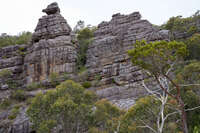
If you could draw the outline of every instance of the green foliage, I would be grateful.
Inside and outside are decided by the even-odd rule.
[[[32,103],[29,107],[27,113],[29,115],[30,119],[33,123],[36,130],[36,131],[45,132],[49,132],[54,127],[58,127],[56,126],[61,125],[64,131],[67,132],[74,132],[84,127],[87,127],[89,122],[92,111],[93,105],[96,100],[96,96],[93,92],[89,91],[86,91],[81,85],[70,80],[67,80],[56,87],[56,90],[51,90],[49,91],[45,94],[39,94],[33,99]],[[49,126],[49,122],[50,120],[50,124]],[[76,125],[79,124],[78,126]]]
[[[196,61],[192,61],[190,62],[184,66],[182,66],[178,73],[176,75],[176,82],[180,84],[188,85],[190,86],[183,86],[181,89],[181,96],[183,99],[187,109],[188,108],[190,109],[199,106],[200,106],[200,95],[199,97],[200,89],[200,81],[200,62]],[[189,111],[188,110],[187,115],[189,131],[191,132],[194,130],[195,126],[199,124],[200,122],[200,111],[199,109],[195,109],[197,110]],[[197,84],[197,85],[191,85],[193,84]]]
[[[159,105],[160,105],[159,101],[155,100],[152,96],[147,96],[143,98],[141,98],[137,101],[136,102],[128,111],[123,117],[122,120],[122,124],[120,129],[120,133],[125,133],[138,132],[143,133],[150,132],[152,131],[147,128],[141,128],[137,126],[144,126],[144,122],[149,125],[151,125],[152,128],[156,128],[154,124],[156,124],[157,117],[156,117],[159,112]]]
[[[88,77],[88,71],[85,67],[81,67],[81,69],[80,69],[76,79],[75,80],[79,82],[83,82],[87,81]]]
[[[94,117],[89,131],[91,132],[93,131],[95,133],[112,133],[116,131],[119,123],[120,122],[120,118],[124,113],[124,112],[120,110],[120,109],[113,105],[111,103],[104,99],[98,101],[95,105],[96,108],[94,113]]]
[[[5,69],[1,71],[0,72],[0,78],[7,78],[11,76],[12,74],[12,73],[9,69]]]
[[[193,129],[193,133],[200,133],[200,126],[195,126],[194,131]]]
[[[177,61],[187,54],[187,48],[185,44],[181,42],[171,41],[172,42],[162,41],[158,41],[147,43],[147,42],[143,40],[141,41],[136,41],[136,43],[134,45],[134,49],[128,51],[128,54],[131,58],[133,64],[137,65],[146,70],[147,70],[154,75],[160,74],[164,74],[169,68],[172,63]]]
[[[198,34],[195,34],[184,42],[186,43],[188,48],[189,54],[186,58],[188,60],[194,60],[192,59],[200,60],[200,55],[199,57],[200,49],[200,34],[196,33]]]
[[[91,83],[88,81],[86,81],[82,83],[82,86],[85,88],[90,88],[91,87]]]
[[[41,87],[41,84],[36,82],[31,82],[33,83],[29,83],[26,87],[26,88],[28,91],[32,91],[37,89]]]
[[[54,120],[49,120],[42,122],[40,125],[39,130],[38,128],[38,133],[52,133],[51,130],[52,128],[56,126],[56,121]]]
[[[92,39],[94,35],[93,36],[93,32],[92,30],[88,28],[85,28],[83,29],[78,32],[78,37],[77,35],[79,46],[78,54],[77,63],[77,69],[80,70],[86,63],[86,54],[88,47],[88,46],[92,41]]]
[[[200,17],[199,11],[197,11],[194,15],[186,18],[182,18],[182,16],[172,17],[168,20],[166,24],[162,25],[163,28],[166,29],[173,31],[186,32],[191,35],[194,33],[198,32],[198,30],[196,26],[197,25],[194,25],[196,22]]]
[[[1,102],[0,100],[0,109],[7,109],[11,104],[11,100],[7,98],[5,100],[4,98]]]
[[[49,76],[51,84],[54,86],[58,85],[59,83],[59,74],[54,72],[52,74],[51,72]]]
[[[26,95],[24,90],[22,90],[18,89],[18,90],[12,92],[11,97],[13,99],[19,101],[25,101],[26,99]]]
[[[22,44],[26,44],[30,41],[32,34],[31,32],[24,32],[20,33],[20,34],[16,36],[12,36],[5,34],[5,33],[0,36],[0,48],[3,47],[11,45]]]
[[[92,30],[88,28],[85,28],[83,29],[78,32],[78,37],[77,35],[78,40],[86,40],[91,39],[94,35],[93,36],[93,31]]]
[[[20,109],[20,106],[15,106],[11,111],[10,115],[9,113],[8,119],[12,120],[16,118],[19,113]]]
[[[93,127],[89,129],[88,133],[108,133],[108,132],[100,130],[100,129]]]

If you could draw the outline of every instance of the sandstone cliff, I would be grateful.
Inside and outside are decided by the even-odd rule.
[[[26,55],[24,65],[26,73],[26,78],[28,83],[30,82],[34,82],[48,79],[49,74],[54,72],[58,73],[65,72],[71,73],[74,72],[76,57],[76,52],[72,39],[73,39],[71,35],[71,29],[64,18],[61,16],[59,7],[58,7],[57,3],[51,3],[47,8],[42,11],[48,14],[39,19],[39,21],[32,38],[32,45],[28,50],[28,54]]]
[[[141,81],[145,78],[141,71],[137,66],[133,66],[127,54],[127,50],[134,48],[135,41],[144,39],[148,41],[165,40],[169,40],[169,31],[158,29],[146,20],[142,19],[139,12],[135,12],[128,15],[123,15],[119,13],[113,15],[111,21],[100,23],[94,33],[94,37],[93,41],[89,46],[87,53],[87,61],[86,65],[89,75],[88,80],[92,82],[97,80],[98,84],[88,89],[96,91],[100,98],[106,98],[121,108],[126,109],[133,105],[135,99],[146,94],[145,90],[141,87]],[[32,37],[30,44],[26,45],[17,45],[6,47],[0,49],[0,72],[4,70],[11,70],[11,75],[7,77],[7,79],[0,81],[0,101],[5,98],[9,98],[12,89],[25,89],[26,84],[34,82],[45,82],[49,80],[49,75],[52,73],[69,73],[74,74],[75,72],[77,55],[76,40],[69,25],[60,13],[60,10],[57,3],[52,3],[42,12],[48,14],[40,18]],[[29,120],[25,114],[26,110],[26,106],[21,108],[20,109],[20,113],[13,121],[5,126],[0,125],[0,133],[29,133],[31,132]],[[0,121],[4,121],[9,115],[10,111],[0,112]],[[11,84],[5,81],[15,81]],[[198,21],[199,28],[200,21]]]
[[[148,41],[163,40],[169,40],[168,31],[164,30],[159,30],[153,27],[153,25],[146,20],[142,20],[139,12],[135,12],[129,15],[125,15],[117,14],[113,15],[111,21],[107,22],[103,22],[99,24],[97,29],[94,34],[94,41],[89,47],[87,54],[87,63],[86,65],[90,74],[90,80],[94,80],[95,75],[100,75],[101,77],[100,86],[96,88],[98,95],[102,98],[106,98],[110,100],[122,108],[127,108],[134,104],[134,99],[145,94],[145,90],[141,88],[140,81],[144,78],[140,71],[138,67],[132,65],[130,59],[127,54],[127,50],[132,49],[134,44],[136,40],[141,40],[143,39]]]

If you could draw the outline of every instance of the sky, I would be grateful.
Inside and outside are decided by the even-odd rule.
[[[109,21],[112,15],[116,13],[127,14],[137,11],[141,13],[143,19],[147,19],[153,24],[160,25],[166,22],[170,17],[175,16],[182,15],[183,17],[187,17],[193,14],[198,10],[200,10],[200,0],[1,0],[0,7],[0,33],[8,33],[6,34],[16,35],[23,31],[28,31],[33,32],[38,22],[38,19],[43,16],[42,9],[46,8],[48,4],[56,1],[61,9],[61,13],[68,23],[72,28],[76,25],[77,21],[82,20],[87,24],[96,25],[103,21]]]

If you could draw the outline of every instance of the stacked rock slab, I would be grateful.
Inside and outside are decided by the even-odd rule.
[[[72,39],[73,39],[71,35],[71,29],[64,18],[60,15],[60,10],[57,3],[51,3],[47,8],[43,10],[47,15],[40,18],[32,38],[32,46],[28,49],[29,52],[25,58],[25,66],[27,81],[27,83],[38,81],[40,81],[48,79],[49,75],[52,73],[59,73],[66,72],[71,73],[74,71],[76,58],[76,52]]]
[[[143,39],[148,41],[163,40],[169,40],[168,31],[164,30],[160,31],[152,26],[153,25],[146,20],[141,20],[141,16],[139,12],[135,12],[129,15],[125,15],[117,14],[113,15],[111,21],[107,22],[103,22],[99,24],[97,29],[94,34],[94,39],[93,43],[89,47],[87,54],[87,61],[86,65],[88,69],[90,77],[90,80],[94,80],[94,77],[98,75],[102,78],[100,82],[100,86],[95,89],[97,89],[97,93],[101,98],[105,98],[115,103],[122,108],[127,108],[134,104],[134,99],[147,93],[141,87],[140,81],[143,80],[143,76],[140,71],[140,70],[137,66],[133,66],[127,54],[127,50],[134,48],[133,44],[138,40],[142,40]]]
[[[6,97],[8,97],[8,94],[9,90],[14,89],[18,87],[23,85],[23,71],[24,55],[26,51],[27,47],[26,45],[12,45],[14,46],[9,46],[2,48],[0,48],[0,73],[2,73],[6,71],[8,71],[10,74],[7,76],[0,75],[0,100]]]

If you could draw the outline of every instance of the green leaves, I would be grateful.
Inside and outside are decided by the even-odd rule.
[[[82,128],[88,124],[90,119],[86,119],[92,111],[92,108],[96,100],[96,95],[90,91],[85,91],[85,90],[81,85],[70,80],[67,80],[56,87],[56,90],[51,90],[49,91],[45,94],[38,94],[33,100],[31,104],[28,109],[27,113],[29,116],[34,125],[33,125],[36,130],[42,133],[43,132],[50,132],[53,128],[59,126],[57,125],[61,125],[64,131],[73,132],[77,130],[79,130],[77,124],[80,124]]]
[[[158,74],[166,73],[170,66],[174,62],[179,60],[186,55],[187,55],[187,48],[185,44],[181,42],[171,41],[172,42],[163,41],[159,41],[151,42],[147,43],[147,42],[143,40],[141,41],[136,41],[136,43],[134,45],[134,49],[128,51],[128,55],[130,56],[133,63],[134,64],[140,66],[140,67],[149,71],[152,73],[157,75]]]
[[[0,36],[0,48],[3,47],[11,45],[22,44],[26,44],[31,40],[32,34],[31,32],[24,32],[20,33],[20,34],[16,36],[12,36],[8,35],[5,33]]]
[[[78,32],[78,36],[77,36],[79,47],[78,52],[77,65],[77,69],[80,70],[86,63],[86,54],[89,44],[91,44],[91,43],[93,39],[92,39],[94,36],[93,31],[94,33],[94,31],[88,28],[85,28],[83,29]]]

